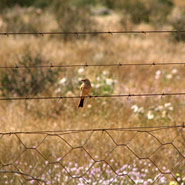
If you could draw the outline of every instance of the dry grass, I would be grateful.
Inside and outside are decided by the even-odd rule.
[[[55,101],[53,100],[1,102],[0,109],[0,114],[1,132],[54,130],[73,129],[104,128],[146,126],[153,126],[181,124],[185,119],[185,97],[155,97],[153,98],[122,98],[86,99],[84,109],[77,109],[78,100],[65,100]],[[63,42],[61,38],[39,37],[27,36],[5,37],[1,37],[0,47],[1,49],[1,65],[14,65],[18,57],[23,56],[28,47],[33,55],[39,51],[46,61],[48,60],[55,64],[85,64],[116,63],[178,62],[184,62],[185,54],[184,43],[175,43],[171,41],[169,35],[148,34],[146,35],[107,35],[100,38],[98,37],[87,38],[86,40],[77,39],[72,42]],[[108,73],[106,77],[117,81],[112,92],[116,94],[137,93],[184,92],[185,82],[184,78],[185,74],[184,68],[178,66],[166,67],[147,66],[149,67],[136,67],[94,68],[88,67],[81,74],[76,68],[62,70],[57,80],[65,78],[71,83],[73,88],[68,90],[67,95],[79,95],[79,87],[77,87],[75,82],[78,78],[87,77],[93,82],[97,84],[98,76],[102,76],[103,72]],[[103,159],[106,155],[115,145],[105,133],[94,133],[90,140],[85,148],[90,151],[91,155]],[[1,145],[0,149],[1,153],[0,164],[11,163],[12,159],[16,159],[24,147],[20,144],[15,136],[0,136]],[[50,162],[64,155],[59,152],[63,149],[65,154],[69,150],[58,137],[48,137],[46,141],[38,149]],[[138,134],[138,138],[133,139],[129,146],[136,149],[137,154],[145,155],[153,151],[154,145],[153,137],[149,143],[146,140],[148,134]],[[33,151],[26,150],[15,165],[23,171],[31,172],[26,170],[27,166],[21,165],[23,163],[32,163],[35,155],[41,166],[46,163]],[[74,147],[82,145],[91,133],[80,134],[66,135],[64,138]],[[67,165],[70,160],[78,162],[82,166],[88,165],[87,156],[82,152],[74,152],[65,158],[64,165]],[[42,140],[44,136],[37,135],[33,136],[23,135],[19,137],[27,147],[37,146]],[[127,162],[124,157],[131,155],[128,151],[118,147],[113,158],[108,159],[110,164],[112,159],[121,166]],[[103,30],[121,29],[118,22],[113,22],[109,16],[106,24],[105,20]],[[111,133],[115,139],[121,142],[126,141],[131,133]],[[48,95],[55,96],[58,82],[51,87],[48,87],[48,91],[38,95]],[[156,134],[160,140],[171,137],[175,132],[172,131],[169,133],[164,132],[160,134]],[[181,152],[184,153],[183,145],[184,143],[180,136],[175,142]],[[170,149],[175,157],[170,166],[176,164],[179,159],[179,155],[175,153],[174,149]],[[155,160],[160,158],[163,162],[170,154],[159,152],[162,156],[157,156]],[[140,25],[135,29],[153,29],[146,25]],[[133,106],[142,107],[141,112],[137,111],[134,112]],[[31,174],[37,176],[40,171],[32,169]],[[127,164],[132,164],[137,158],[133,156]],[[184,170],[180,169],[174,172],[184,173]],[[72,159],[81,153],[78,159]],[[96,18],[101,23],[103,18]],[[138,144],[137,140],[146,142]],[[53,159],[51,156],[58,155]],[[153,117],[149,118],[150,113]],[[168,163],[163,166],[169,166]],[[113,27],[110,26],[112,21]],[[158,108],[163,105],[162,109]]]

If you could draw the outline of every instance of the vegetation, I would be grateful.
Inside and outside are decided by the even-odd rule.
[[[47,69],[37,68],[30,69],[29,66],[33,67],[41,65],[43,65],[43,60],[39,54],[38,54],[33,58],[28,51],[18,62],[17,65],[20,66],[18,65],[25,67],[21,70],[17,69],[19,68],[14,68],[8,71],[6,70],[2,71],[1,74],[0,80],[1,86],[1,91],[3,96],[19,96],[36,95],[43,91],[45,91],[48,86],[52,84],[56,81],[57,74],[56,70]]]
[[[71,1],[67,1],[63,0],[62,1],[58,1],[53,4],[53,9],[59,28],[59,30],[65,32],[80,31],[92,31],[94,26],[95,26],[95,23],[90,16],[88,8],[89,7],[83,6],[83,8],[79,8],[80,5],[78,4],[72,3],[76,6],[72,6],[70,2]],[[62,37],[64,40],[68,40],[72,38],[68,36],[70,35],[64,35]]]
[[[172,18],[171,23],[172,26],[174,30],[181,31],[181,30],[185,30],[185,18],[184,20],[185,13],[185,9],[182,9],[182,10],[179,14]],[[172,35],[175,41],[179,42],[180,41],[185,41],[185,34],[183,33],[176,33]]]
[[[60,182],[67,182],[72,184],[83,183],[80,179],[71,179],[66,170],[75,175],[82,175],[91,184],[95,183],[109,182],[113,184],[132,183],[127,176],[117,177],[112,169],[118,173],[127,174],[138,184],[151,183],[155,180],[155,184],[171,184],[184,183],[184,167],[182,155],[184,151],[184,141],[181,129],[157,130],[151,132],[153,136],[146,132],[124,131],[82,132],[70,134],[58,135],[50,133],[37,134],[37,131],[59,131],[63,130],[134,127],[181,125],[185,117],[184,96],[164,96],[160,97],[91,98],[85,98],[84,109],[77,109],[79,99],[71,99],[16,101],[0,101],[0,116],[1,132],[35,132],[35,134],[0,134],[0,180],[0,184],[24,184],[25,180],[22,176],[11,173],[1,173],[3,171],[19,171],[46,180],[48,184],[63,184]],[[57,35],[51,36],[31,35],[1,36],[1,66],[10,66],[23,65],[25,69],[0,69],[0,91],[1,97],[52,96],[76,96],[80,95],[81,78],[90,78],[92,85],[92,95],[143,93],[184,92],[185,83],[184,79],[185,71],[181,65],[171,66],[134,66],[104,67],[46,68],[29,69],[28,66],[44,65],[79,64],[146,63],[159,62],[183,62],[185,57],[184,46],[184,35],[179,33],[174,35],[166,34],[115,34],[111,35],[83,37],[79,35],[65,37]],[[182,5],[184,1],[155,1],[136,0],[132,1],[119,1],[115,0],[91,1],[76,0],[72,1],[15,1],[11,4],[6,1],[0,1],[4,8],[0,16],[0,31],[62,31],[73,31],[96,30],[107,31],[128,29],[141,30],[152,30],[160,26],[163,30],[178,29],[184,29]],[[97,9],[103,6],[112,10],[106,15],[92,14],[92,9]],[[167,174],[159,176],[159,169],[165,172],[169,170],[175,175],[176,179]],[[158,168],[148,159],[139,160],[130,150],[134,151],[139,157],[152,159]],[[93,161],[88,153],[96,160],[106,160],[99,162]],[[121,144],[123,146],[116,146],[115,142]],[[30,185],[37,182],[29,181]],[[83,146],[84,150],[78,146]]]
[[[123,15],[124,13],[129,14],[133,23],[138,24],[142,22],[151,23],[158,27],[164,25],[167,19],[167,17],[171,11],[173,7],[173,4],[171,0],[151,0],[147,1],[139,0],[133,0],[131,1],[124,1],[123,4],[122,8],[124,11]]]

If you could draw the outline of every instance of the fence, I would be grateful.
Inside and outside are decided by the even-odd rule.
[[[89,31],[67,32],[0,32],[0,35],[4,36],[15,35],[42,35],[40,36],[49,35],[81,35],[94,35],[107,34],[111,35],[116,34],[155,34],[155,33],[159,34],[174,33],[178,34],[181,33],[185,33],[185,30],[146,30],[148,31],[144,30],[140,31],[136,30],[137,31]]]
[[[45,65],[29,66],[23,66],[19,65],[11,66],[0,66],[0,69],[15,69],[34,68],[67,68],[84,67],[117,67],[134,66],[178,66],[176,65],[182,66],[180,65],[185,66],[185,62],[170,62],[161,63],[154,62],[150,63],[122,63],[114,64],[116,63],[110,64],[81,64],[65,65],[67,64],[59,65],[53,65],[55,64]]]
[[[114,184],[139,184],[164,184],[166,175],[171,181],[184,182],[177,174],[182,174],[184,163],[184,142],[185,140],[183,131],[184,127],[184,122],[182,125],[170,126],[146,127],[98,129],[76,130],[46,131],[24,132],[18,132],[0,133],[1,149],[4,143],[4,148],[8,147],[10,143],[14,144],[13,148],[18,148],[16,150],[8,148],[10,156],[1,156],[0,165],[1,166],[0,173],[1,174],[0,182],[5,184],[8,177],[12,177],[12,185],[16,182],[23,184],[27,183],[34,184],[65,184],[82,183],[89,184],[93,183]],[[29,139],[33,139],[31,144],[25,140]],[[35,139],[33,136],[37,136]]]
[[[164,184],[168,182],[183,184],[185,180],[184,177],[184,166],[185,148],[184,123],[171,126],[138,127],[122,128],[107,128],[79,130],[40,131],[28,132],[0,132],[0,184],[82,184]],[[55,65],[55,64],[35,66],[21,66],[17,65],[11,66],[0,66],[0,69],[12,69],[33,68],[62,68],[85,67],[113,67],[136,66],[165,66],[178,65],[184,67],[185,63],[181,62],[163,63],[154,62],[150,63],[143,63],[93,64],[69,64]],[[185,33],[185,30],[179,31],[126,31],[92,32],[32,32],[28,33],[18,32],[20,33],[6,32],[0,33],[1,36],[34,34],[43,36],[48,34],[59,35],[82,35],[86,34],[90,35],[107,34],[144,34]],[[133,97],[174,96],[184,96],[185,92],[163,92],[161,93],[144,93],[114,94],[99,96],[89,96],[89,98],[110,98]],[[34,97],[0,97],[0,101],[15,100],[30,100],[67,99],[80,98],[80,96]]]

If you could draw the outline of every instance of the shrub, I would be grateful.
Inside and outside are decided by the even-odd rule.
[[[166,20],[168,15],[171,11],[173,7],[173,4],[171,0],[133,0],[131,1],[123,1],[122,7],[124,11],[124,16],[126,12],[126,14],[130,15],[131,21],[136,24],[138,24],[142,22],[146,22],[146,23],[150,22],[157,26],[164,24],[164,23]]]
[[[149,17],[149,21],[153,24],[158,27],[160,27],[166,23],[167,21],[167,17],[171,12],[173,7],[173,3],[172,0],[151,0],[147,1],[149,3],[147,4],[146,5],[149,12],[150,12]]]
[[[60,31],[65,32],[85,31],[92,31],[94,27],[95,23],[95,21],[93,21],[90,15],[88,6],[84,6],[83,8],[78,8],[79,4],[77,2],[76,4],[71,1],[62,0],[60,1],[55,1],[54,5],[53,6],[54,13],[60,29]],[[65,39],[63,40],[68,40],[72,38],[72,37],[68,35],[64,35],[61,37]]]
[[[1,91],[2,95],[7,97],[10,96],[19,96],[36,95],[41,92],[45,90],[48,86],[53,84],[56,80],[57,75],[59,71],[49,69],[35,68],[29,68],[29,66],[34,66],[41,65],[43,62],[43,58],[38,54],[34,57],[28,52],[18,61],[18,65],[24,66],[26,68],[22,69],[17,69],[15,68],[8,70],[1,71],[0,76]]]
[[[176,17],[171,21],[171,25],[173,29],[178,31],[183,30],[185,30],[185,17],[184,19],[185,15],[185,9],[181,14],[181,15]],[[172,33],[172,37],[175,41],[179,42],[180,41],[184,41],[185,43],[185,33],[181,33],[180,32],[176,33]]]
[[[51,5],[52,1],[48,0],[1,0],[0,3],[0,9],[3,10],[9,8],[16,7],[14,6],[27,7],[33,6],[35,7],[42,8],[49,7],[47,6]]]
[[[2,28],[0,28],[4,31],[11,32],[37,32],[42,30],[44,26],[44,22],[41,19],[41,15],[42,11],[40,9],[39,11],[33,8],[25,8],[15,7],[13,8],[2,15],[3,21],[4,23]]]
[[[125,1],[124,4],[124,9],[126,12],[126,13],[130,14],[132,22],[136,24],[137,24],[143,21],[145,22],[149,22],[149,12],[146,7],[144,3],[143,3],[139,0],[135,0],[131,1]]]
[[[34,1],[32,0],[25,0],[27,1],[23,0],[1,0],[0,3],[0,7],[1,9],[8,8],[12,8],[14,6],[18,5],[22,7],[25,6],[31,6]]]

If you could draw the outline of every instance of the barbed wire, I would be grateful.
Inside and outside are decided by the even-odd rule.
[[[86,98],[117,98],[128,97],[126,98],[135,97],[147,97],[162,96],[160,97],[169,96],[184,96],[185,94],[185,92],[171,92],[167,93],[163,92],[164,93],[146,93],[136,94],[132,93],[126,94],[121,94],[105,95],[98,95],[86,96]],[[58,100],[63,99],[79,99],[82,97],[80,96],[54,96],[32,97],[27,96],[25,97],[0,97],[0,101],[18,100],[45,100],[54,99]]]
[[[2,36],[17,35],[42,35],[40,36],[49,35],[90,35],[107,34],[111,34],[109,35],[118,34],[151,34],[158,33],[156,34],[173,33],[177,33],[175,34],[181,33],[185,33],[185,30],[141,30],[138,30],[134,31],[80,31],[62,32],[41,32],[43,31],[39,32],[0,32],[1,37]]]
[[[153,62],[149,63],[121,63],[113,64],[115,63],[109,64],[77,64],[64,64],[56,65],[51,63],[50,65],[44,65],[28,66],[19,65],[5,66],[0,66],[0,69],[13,69],[36,68],[68,68],[85,67],[117,67],[134,66],[168,66],[177,65],[181,65],[185,66],[185,62],[164,62],[166,63],[158,62]]]
[[[46,184],[59,181],[65,182],[65,184],[69,184],[73,181],[81,180],[86,184],[91,184],[92,180],[99,182],[97,174],[93,174],[94,178],[89,176],[96,171],[93,169],[97,164],[101,164],[101,171],[103,170],[110,175],[108,169],[109,167],[115,177],[109,179],[112,183],[118,177],[128,178],[130,182],[136,184],[137,179],[131,172],[131,167],[129,172],[114,164],[121,161],[129,156],[132,160],[133,164],[135,159],[141,161],[136,165],[140,165],[142,161],[147,160],[149,164],[144,168],[149,169],[151,166],[157,170],[157,175],[148,174],[146,179],[150,178],[153,184],[163,176],[161,175],[169,175],[178,183],[179,181],[174,172],[184,160],[182,145],[177,145],[177,140],[181,137],[185,141],[183,134],[184,121],[182,125],[165,126],[116,128],[84,129],[52,131],[26,132],[14,132],[0,133],[1,147],[4,146],[2,140],[5,136],[4,143],[6,147],[6,137],[16,136],[10,139],[18,141],[16,145],[17,151],[15,156],[11,158],[11,162],[3,161],[4,157],[0,159],[0,174],[17,174],[24,179],[19,181],[22,184],[29,182],[41,184]],[[71,137],[80,132],[87,132],[91,134],[85,135],[83,133],[83,142],[79,145],[74,145],[65,137],[67,133]],[[24,140],[29,135],[37,135],[39,134],[44,134],[44,137],[39,137],[40,141],[34,140],[38,143],[32,146],[28,146]],[[162,141],[160,135],[156,135],[156,131],[161,131],[164,129],[174,129],[170,131],[170,141]],[[52,140],[53,138],[58,139],[57,141],[63,144],[61,145],[56,145],[59,147],[52,151],[56,159],[52,157],[48,151],[51,145],[55,145],[56,140]],[[160,164],[165,158],[167,161],[170,156],[174,157],[166,164],[166,167],[174,166],[173,167],[164,169]],[[121,137],[125,138],[124,132],[132,133],[127,140],[120,143],[117,139]],[[78,155],[83,155],[86,159],[87,167],[83,166],[78,166],[83,157],[78,158]],[[94,150],[106,150],[101,158],[94,155]],[[33,166],[34,174],[30,168],[24,166],[25,164],[32,167],[32,161],[36,160],[43,161],[41,164],[37,161],[37,165]],[[143,143],[148,144],[153,143],[150,153],[147,148]],[[119,150],[120,148],[123,153],[118,160],[116,154]],[[164,153],[168,157],[162,158],[161,152],[166,150],[171,152]],[[147,140],[141,140],[140,134],[144,134],[145,138],[147,137]],[[143,154],[137,149],[143,147],[144,145]],[[122,165],[130,165],[129,161],[125,161]],[[49,176],[52,171],[52,181],[48,180]],[[55,165],[59,165],[59,170],[57,173]],[[13,167],[17,170],[8,170],[8,167]],[[28,153],[34,158],[27,158]],[[138,148],[133,144],[137,141]],[[84,171],[77,170],[81,168],[84,167]],[[97,132],[101,132],[103,133],[97,136]],[[114,130],[117,134],[116,135],[112,134]],[[95,143],[96,142],[95,138],[101,142]],[[0,181],[3,182],[3,175]],[[63,149],[67,146],[68,150]],[[7,183],[7,176],[5,176],[6,181]],[[142,176],[144,181],[145,177],[146,176]],[[51,144],[47,143],[51,140]],[[109,146],[109,150],[105,149]],[[142,171],[142,167],[138,166]],[[41,168],[43,172],[39,172]],[[152,174],[155,172],[152,169]],[[21,136],[26,135],[25,138]],[[62,177],[59,173],[64,175]],[[55,178],[60,177],[64,179]],[[65,151],[63,154],[60,152]],[[134,166],[134,172],[136,169]],[[36,173],[37,171],[37,175],[33,175]]]

